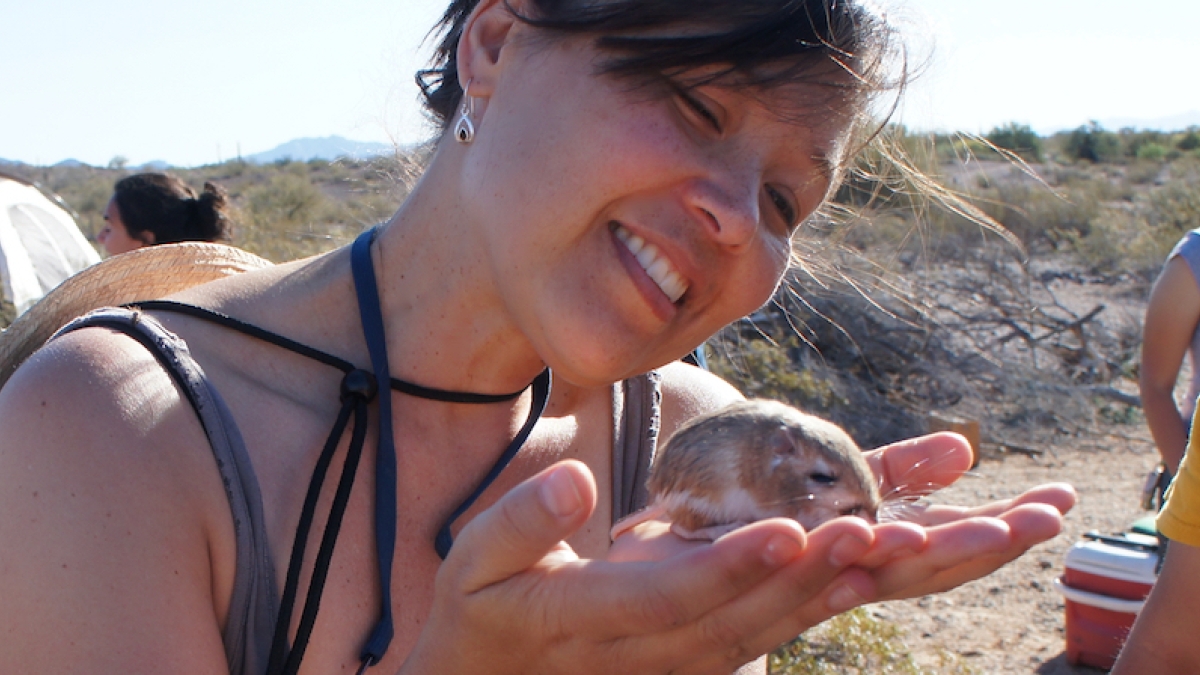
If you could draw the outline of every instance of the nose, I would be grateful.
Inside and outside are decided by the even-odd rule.
[[[715,241],[728,246],[743,246],[752,241],[757,232],[761,218],[761,205],[760,194],[763,188],[757,172],[729,166],[725,166],[709,175],[693,179],[686,188],[689,207],[694,209],[706,229],[707,234]]]

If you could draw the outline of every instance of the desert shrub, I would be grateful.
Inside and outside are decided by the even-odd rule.
[[[1129,208],[1107,207],[1091,223],[1086,233],[1070,232],[1067,237],[1076,258],[1091,272],[1113,274],[1125,271],[1144,272],[1159,267],[1166,252],[1178,237],[1167,236],[1163,239],[1163,233],[1147,226],[1147,222],[1142,215]]]
[[[993,128],[985,137],[991,144],[1014,153],[1027,161],[1034,162],[1042,162],[1042,140],[1028,125],[1022,125],[1011,122],[1003,126]]]
[[[1106,205],[1087,229],[1069,235],[1071,246],[1078,259],[1091,270],[1105,273],[1132,272],[1150,277],[1157,273],[1167,253],[1183,234],[1200,226],[1200,166],[1193,164],[1178,164],[1164,183],[1138,195],[1130,203]]]
[[[1159,161],[1165,158],[1168,152],[1168,148],[1156,142],[1152,142],[1139,146],[1136,150],[1134,156],[1138,159],[1142,160]]]
[[[967,667],[949,654],[943,653],[941,662],[936,670],[929,670],[916,663],[903,643],[901,631],[895,624],[874,617],[864,608],[860,607],[832,618],[777,650],[769,656],[768,672],[774,675],[868,675],[885,674],[900,675],[967,674],[971,672]]]
[[[308,178],[306,164],[295,162],[277,162],[274,167],[280,171],[265,182],[248,189],[244,196],[242,211],[246,226],[235,233],[234,244],[277,262],[304,257],[333,247],[333,233],[329,231],[328,212],[331,208],[326,197]]]
[[[1121,144],[1122,156],[1131,158],[1156,159],[1160,160],[1166,157],[1173,145],[1171,133],[1156,130],[1144,129],[1124,128],[1116,132]]]
[[[802,358],[797,358],[800,345],[796,335],[785,335],[781,343],[766,339],[748,339],[721,343],[721,347],[714,350],[718,354],[708,361],[712,371],[730,382],[734,382],[747,397],[781,400],[813,413],[827,413],[838,404],[845,405],[846,401],[838,394],[832,378],[823,378],[815,369],[801,367]],[[728,348],[735,343],[736,348]]]
[[[1103,129],[1097,122],[1093,121],[1087,125],[1081,126],[1070,133],[1066,141],[1065,148],[1067,154],[1071,159],[1098,162],[1114,161],[1121,156],[1121,146],[1119,138],[1113,133]]]
[[[8,327],[16,319],[16,308],[11,302],[0,296],[0,328]]]
[[[245,212],[249,221],[255,228],[272,229],[310,223],[325,200],[323,194],[306,179],[291,173],[284,173],[273,177],[265,184],[247,190]]]
[[[84,235],[90,238],[95,236],[103,227],[103,213],[111,197],[115,183],[125,173],[80,167],[68,173],[64,172],[56,176],[44,186],[60,196],[71,211]]]

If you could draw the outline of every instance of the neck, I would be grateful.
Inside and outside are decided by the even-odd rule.
[[[452,205],[461,203],[455,195],[435,194],[431,186],[455,183],[427,174],[397,213],[377,235],[372,250],[393,375],[428,387],[491,394],[509,393],[525,387],[545,366],[500,300],[479,236],[469,219]],[[439,171],[436,159],[428,172]]]

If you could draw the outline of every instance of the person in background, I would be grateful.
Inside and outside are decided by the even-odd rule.
[[[1200,462],[1195,451],[1197,436],[1193,433],[1156,523],[1159,534],[1170,540],[1158,578],[1148,597],[1112,670],[1112,675],[1193,675],[1200,672],[1200,642],[1196,638],[1196,608],[1200,603]],[[1196,423],[1194,415],[1192,426],[1194,432]]]
[[[1139,386],[1144,413],[1167,474],[1167,480],[1177,472],[1188,442],[1187,421],[1192,418],[1200,388],[1200,262],[1200,230],[1187,233],[1169,254],[1164,268],[1153,287],[1144,320]],[[1184,359],[1189,353],[1192,366],[1191,382],[1182,409],[1174,397],[1174,390]]]
[[[118,181],[103,216],[105,224],[96,237],[98,243],[112,256],[147,246],[188,241],[220,241],[228,239],[232,226],[226,192],[216,184],[205,182],[203,192],[199,194],[177,177],[164,173],[143,173],[129,176]]]

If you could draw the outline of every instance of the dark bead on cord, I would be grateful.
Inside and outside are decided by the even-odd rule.
[[[377,381],[373,374],[363,369],[356,369],[347,373],[344,377],[341,384],[341,400],[345,401],[347,397],[355,396],[360,397],[366,402],[372,401],[378,392],[378,386]]]

